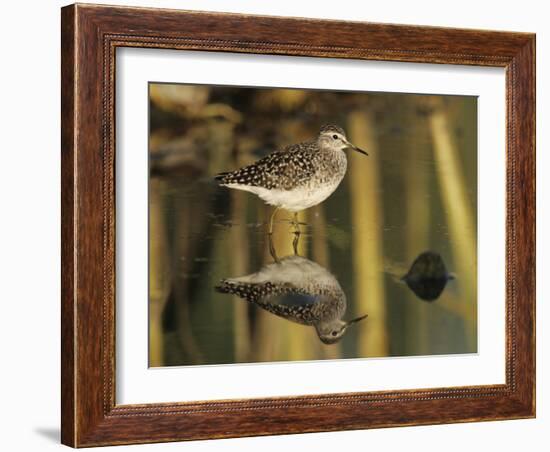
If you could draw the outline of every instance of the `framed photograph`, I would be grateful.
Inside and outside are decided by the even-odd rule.
[[[78,447],[535,417],[535,38],[534,34],[77,4],[62,8],[62,443]]]

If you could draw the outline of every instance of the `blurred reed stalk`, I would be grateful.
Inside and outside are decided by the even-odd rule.
[[[411,133],[408,137],[409,150],[407,156],[409,169],[405,175],[405,186],[406,232],[406,261],[410,265],[420,253],[430,248],[431,218],[431,204],[429,196],[429,187],[430,181],[428,167],[421,162],[426,161],[431,149],[426,145],[429,141],[429,133],[426,121],[419,118],[416,109],[406,109],[408,113],[407,124],[416,125],[415,133]],[[407,308],[405,340],[407,344],[416,344],[413,348],[420,354],[429,354],[429,337],[430,333],[428,311],[431,307],[425,303],[419,303],[415,295],[409,292]]]
[[[232,203],[232,220],[233,226],[230,231],[230,240],[225,244],[228,248],[226,255],[231,257],[231,274],[238,276],[250,274],[249,255],[248,251],[250,248],[247,226],[247,194],[236,190],[231,191]],[[251,340],[248,313],[248,303],[237,296],[233,296],[233,332],[235,362],[246,362],[249,358]]]
[[[429,117],[429,125],[433,142],[433,151],[436,164],[436,172],[441,191],[441,195],[451,237],[450,241],[457,265],[459,287],[462,293],[460,298],[464,304],[464,311],[468,348],[474,351],[477,340],[476,327],[476,312],[477,306],[476,299],[477,273],[472,270],[477,269],[476,242],[476,227],[471,206],[468,201],[466,184],[456,146],[453,139],[450,119],[447,110],[439,103]]]
[[[278,357],[283,334],[280,330],[277,320],[272,314],[255,306],[254,310],[255,320],[252,343],[252,361],[256,361],[260,362],[271,361]],[[273,208],[264,204],[257,203],[259,209],[258,214],[258,218],[264,218],[263,233],[265,237],[264,248],[261,252],[261,266],[274,261],[269,251],[267,231],[270,216]],[[282,233],[278,230],[285,225],[279,221],[281,217],[284,213],[280,210],[274,222],[273,244],[278,258],[281,258],[288,254],[287,250],[279,243],[274,239]]]
[[[323,204],[318,204],[309,210],[310,215],[311,239],[311,256],[312,260],[321,266],[330,270],[330,259],[328,243],[328,238],[326,228],[326,218]],[[337,343],[329,346],[324,346],[319,340],[318,345],[320,351],[325,359],[334,359],[341,358],[341,344]]]
[[[328,242],[328,238],[326,228],[326,218],[323,204],[318,204],[310,209],[311,215],[310,223],[311,230],[311,240],[312,244],[311,255],[313,261],[326,268],[330,268],[330,260]]]
[[[179,352],[183,351],[189,358],[191,363],[204,362],[204,356],[194,336],[190,308],[190,304],[193,297],[191,290],[189,278],[183,276],[195,273],[195,258],[198,252],[199,242],[194,231],[202,231],[205,223],[205,212],[197,212],[189,198],[178,198],[174,206],[175,211],[174,220],[175,225],[172,246],[175,251],[171,252],[173,269],[172,294],[171,299],[174,304],[173,315],[173,320],[177,326],[175,336],[178,346]],[[208,205],[205,200],[204,205]]]
[[[372,111],[358,110],[349,114],[348,125],[351,141],[368,152],[368,157],[353,152],[349,152],[349,177],[351,205],[351,223],[354,247],[353,252],[354,290],[357,312],[347,314],[353,316],[368,313],[368,319],[358,325],[358,356],[387,356],[389,351],[386,322],[385,292],[383,274],[380,270],[383,266],[383,214],[381,206],[378,156],[379,152]]]
[[[163,353],[164,349],[163,344],[162,315],[171,287],[171,271],[168,258],[169,254],[166,239],[166,232],[165,217],[162,211],[165,185],[163,181],[159,179],[151,178],[149,186],[149,206],[150,210],[149,221],[149,366],[157,367],[164,365]]]
[[[319,340],[312,327],[295,324],[290,322],[286,322],[289,331],[288,338],[292,338],[292,342],[288,344],[289,348],[289,360],[303,360],[314,359],[316,356],[315,349],[318,344]],[[303,256],[308,256],[309,235],[307,229],[309,226],[300,225],[301,234],[298,245],[298,255]],[[298,221],[301,223],[308,223],[310,216],[310,211],[305,210],[298,212]],[[294,234],[289,234],[293,240]],[[292,249],[289,254],[295,252]]]
[[[275,350],[279,338],[276,333],[270,320],[270,314],[259,308],[253,307],[254,322],[253,324],[250,356],[251,354],[251,361],[261,362],[275,359]],[[267,262],[273,261],[269,253],[268,248],[267,230],[269,218],[271,211],[269,207],[262,203],[255,202],[257,218],[265,218],[264,224],[261,227],[261,236],[266,239],[261,242],[263,246],[258,252],[258,259],[261,264],[258,264],[254,271],[256,271]],[[278,226],[277,222],[274,227]]]

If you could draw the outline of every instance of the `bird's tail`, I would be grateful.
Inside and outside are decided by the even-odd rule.
[[[258,286],[255,284],[244,283],[230,279],[222,279],[218,285],[214,287],[216,291],[221,293],[237,295],[239,297],[251,302],[255,302],[259,296]]]
[[[229,180],[232,174],[231,172],[222,172],[220,173],[215,175],[214,178],[220,185],[222,185],[229,182]]]
[[[255,178],[256,174],[255,170],[251,170],[248,166],[236,170],[231,172],[223,172],[218,174],[213,178],[221,185],[235,184],[244,186],[253,185]]]

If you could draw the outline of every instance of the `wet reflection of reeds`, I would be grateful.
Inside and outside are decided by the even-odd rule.
[[[226,245],[229,249],[227,254],[231,254],[233,258],[230,263],[232,274],[244,274],[248,272],[250,267],[248,253],[242,252],[231,252],[234,250],[249,250],[249,237],[246,225],[246,217],[248,200],[244,193],[235,192],[231,193],[232,203],[232,220],[234,224],[240,225],[240,227],[231,228],[230,239]],[[233,335],[234,345],[234,354],[237,362],[248,362],[251,342],[251,337],[248,313],[248,307],[239,300],[238,297],[233,297],[233,330],[237,333]]]
[[[405,232],[406,262],[413,262],[419,252],[429,248],[432,222],[430,195],[430,184],[434,182],[431,180],[429,168],[425,165],[418,165],[417,162],[425,160],[431,151],[428,130],[425,117],[415,118],[415,112],[409,108],[405,119],[409,124],[419,120],[422,124],[416,134],[411,134],[406,158],[408,167],[415,169],[408,171],[405,176],[406,188],[405,192],[406,224]],[[407,307],[406,324],[406,344],[414,344],[418,354],[424,354],[429,353],[429,333],[425,327],[428,325],[429,313],[429,307],[422,303],[409,303]]]
[[[452,118],[439,101],[429,117],[429,124],[433,143],[434,161],[444,208],[450,233],[450,244],[456,260],[456,267],[462,283],[459,299],[463,302],[459,305],[466,322],[465,326],[469,330],[467,334],[470,349],[475,349],[477,325],[476,317],[477,305],[476,293],[477,287],[477,272],[471,270],[477,268],[477,263],[476,227],[472,211],[473,207],[467,194],[467,187],[458,152],[453,137],[451,124]],[[457,302],[449,305],[456,308]]]
[[[322,266],[329,268],[330,266],[330,252],[327,239],[328,234],[326,226],[326,216],[323,204],[319,204],[310,209],[310,222],[312,231],[311,238],[311,252],[310,254],[315,262]],[[341,344],[337,343],[330,347],[320,347],[320,352],[325,359],[336,359],[342,356]]]
[[[369,160],[354,154],[349,156],[349,180],[351,204],[351,220],[353,251],[352,249],[354,281],[354,293],[357,309],[369,313],[369,322],[360,326],[358,344],[358,354],[366,356],[386,356],[388,352],[388,343],[386,322],[385,291],[383,276],[380,270],[383,266],[383,240],[381,232],[383,225],[383,212],[380,199],[379,162],[380,155],[371,111],[356,111],[349,115],[348,121],[351,140],[369,153]]]
[[[171,288],[171,270],[169,264],[169,255],[167,247],[165,217],[162,210],[163,195],[162,191],[165,185],[162,180],[154,179],[150,181],[149,192],[150,213],[149,234],[149,320],[150,327],[149,332],[149,365],[154,367],[163,365],[164,333],[162,326],[162,314]]]

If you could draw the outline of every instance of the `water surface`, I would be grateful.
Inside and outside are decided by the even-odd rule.
[[[429,96],[374,93],[332,93],[312,91],[197,87],[181,85],[151,85],[150,172],[150,315],[149,360],[151,366],[191,365],[470,353],[477,352],[477,270],[476,251],[477,197],[476,98],[456,96]],[[252,162],[278,146],[314,138],[319,127],[328,121],[344,128],[350,141],[369,151],[369,157],[348,153],[348,172],[337,190],[325,202],[300,213],[301,231],[297,252],[308,264],[295,270],[306,280],[314,268],[319,280],[334,278],[346,301],[339,318],[346,322],[368,314],[368,318],[351,324],[335,343],[324,343],[314,325],[301,324],[279,312],[300,306],[308,311],[325,296],[302,287],[267,301],[280,307],[262,307],[234,294],[217,291],[222,280],[256,274],[275,262],[269,251],[266,223],[272,210],[254,195],[217,186],[211,176]],[[435,283],[428,264],[422,267],[428,275],[416,274],[423,285],[438,284],[442,287],[423,297],[402,280],[417,257],[428,250],[441,258],[449,277]],[[278,215],[272,244],[280,261],[293,254],[291,214],[281,211]],[[269,276],[281,284],[290,284],[275,266]],[[334,110],[335,99],[342,108]]]

